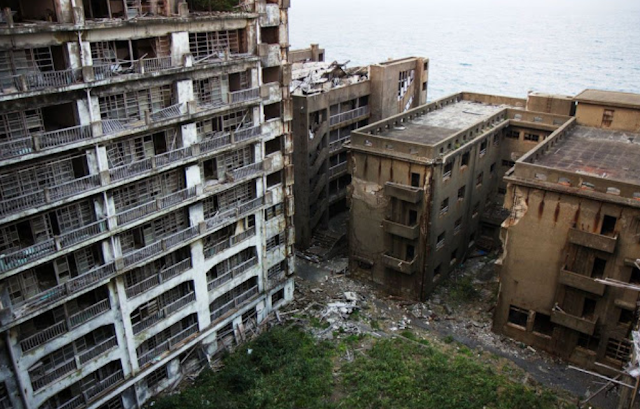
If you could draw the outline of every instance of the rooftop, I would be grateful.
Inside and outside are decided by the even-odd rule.
[[[505,105],[494,105],[464,100],[444,106],[440,109],[431,112],[404,123],[404,126],[391,128],[381,133],[381,137],[427,145],[434,145],[444,140],[458,132],[468,128],[489,118],[500,111],[511,106]]]
[[[620,92],[607,91],[588,89],[574,97],[577,102],[591,103],[613,105],[620,106],[640,108],[640,94],[636,94]]]
[[[576,126],[548,153],[539,158],[536,163],[543,166],[581,174],[636,184],[640,184],[640,138],[640,134],[627,132],[607,130],[582,126]]]
[[[322,93],[332,89],[357,83],[368,80],[368,69],[364,67],[347,68],[346,63],[342,64],[337,62],[300,62],[292,64],[292,81],[290,89],[293,95],[312,95]]]

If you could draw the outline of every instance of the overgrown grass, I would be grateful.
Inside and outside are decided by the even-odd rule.
[[[332,365],[333,347],[327,343],[316,343],[311,336],[297,329],[274,328],[239,350],[223,359],[224,368],[216,373],[209,371],[202,373],[198,378],[195,385],[176,395],[159,399],[153,409],[228,409],[269,408],[279,409],[296,408],[329,408],[328,399],[333,389]]]
[[[399,339],[381,340],[369,337],[350,336],[337,345],[315,342],[311,336],[299,329],[275,328],[235,353],[224,358],[224,368],[216,374],[210,371],[202,374],[193,386],[176,395],[159,399],[153,409],[247,409],[260,408],[291,409],[295,408],[326,409],[404,408],[409,409],[486,408],[543,409],[561,407],[553,394],[546,392],[537,394],[534,390],[515,382],[474,358],[471,353],[463,354],[442,350]],[[371,346],[355,354],[355,361],[348,362],[339,358],[344,353],[343,349],[357,348],[361,340]],[[408,331],[406,336],[411,339],[417,337]]]
[[[456,280],[451,283],[450,291],[451,299],[455,302],[459,304],[475,300],[479,297],[480,293],[474,284],[472,276],[465,276]]]
[[[452,357],[431,347],[423,347],[397,339],[378,341],[368,353],[368,357],[358,359],[352,364],[344,365],[342,383],[345,390],[345,397],[339,404],[339,408],[393,408],[420,409],[431,408],[435,409],[460,408],[513,408],[542,409],[558,407],[557,398],[552,394],[547,392],[539,395],[525,386],[510,381],[490,368],[469,357],[460,355]]]

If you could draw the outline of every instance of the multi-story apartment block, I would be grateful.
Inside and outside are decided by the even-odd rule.
[[[640,257],[640,168],[640,95],[587,90],[576,97],[576,116],[556,130],[540,145],[517,161],[505,178],[508,183],[505,205],[510,211],[510,215],[503,225],[504,254],[497,264],[501,283],[494,321],[494,330],[540,349],[544,349],[581,366],[616,377],[629,360],[633,348],[629,333],[637,323],[638,296],[640,291],[640,270],[637,261]]]
[[[547,137],[570,117],[525,111],[526,100],[481,94],[460,93],[419,107],[359,129],[351,133],[348,168],[352,178],[349,190],[350,209],[349,230],[349,246],[351,271],[358,277],[374,282],[392,293],[415,299],[425,299],[439,281],[448,275],[476,244],[493,242],[505,217],[502,209],[505,187],[502,177],[518,158]]]
[[[346,210],[347,187],[352,179],[347,171],[347,153],[344,147],[352,131],[369,123],[426,103],[429,60],[414,57],[386,62],[366,67],[347,68],[343,65],[324,62],[325,52],[313,44],[310,49],[294,51],[291,89],[293,104],[294,165],[296,169],[295,199],[296,207],[295,223],[297,247],[305,249],[311,245],[314,232],[327,227],[330,218]],[[320,239],[332,239],[320,233]],[[340,238],[339,234],[331,238]]]
[[[288,0],[247,0],[229,12],[197,8],[198,2],[171,0],[13,0],[3,2],[0,30],[0,404],[4,408],[135,408],[229,345],[240,341],[274,309],[292,298],[293,192],[291,117],[288,58]]]

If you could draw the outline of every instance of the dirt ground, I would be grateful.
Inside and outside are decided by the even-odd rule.
[[[427,302],[419,303],[388,296],[369,284],[352,280],[349,276],[346,258],[338,258],[321,263],[312,263],[299,258],[296,261],[296,293],[293,302],[280,313],[287,318],[298,317],[310,317],[311,322],[303,322],[320,339],[329,339],[363,333],[384,337],[398,335],[408,329],[441,344],[466,346],[483,359],[495,365],[504,365],[506,361],[524,370],[523,383],[540,384],[575,402],[589,396],[604,385],[603,380],[569,369],[567,364],[547,354],[505,337],[491,332],[492,308],[495,304],[498,282],[493,266],[494,256],[489,255],[471,259],[457,269],[449,279],[443,282]],[[618,401],[618,389],[613,389],[594,398],[590,403],[594,408],[615,409]]]

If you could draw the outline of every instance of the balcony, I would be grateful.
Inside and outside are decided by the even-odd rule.
[[[14,84],[18,92],[40,91],[47,89],[55,89],[68,86],[82,81],[82,69],[66,69],[68,70],[52,71],[39,71],[35,70],[27,73],[16,75],[10,77]]]
[[[416,240],[420,235],[420,231],[418,223],[412,226],[408,226],[403,224],[393,222],[389,220],[384,220],[383,225],[384,231],[390,234],[405,238],[411,240]]]
[[[272,67],[281,65],[281,52],[279,44],[271,44],[260,43],[258,46],[258,54],[263,67]]]
[[[229,92],[229,104],[235,104],[242,103],[256,100],[256,101],[260,99],[260,88],[255,87],[257,88],[253,88]]]
[[[583,231],[578,229],[573,228],[569,230],[568,239],[570,243],[590,248],[612,254],[615,250],[617,242],[617,236],[613,237]]]
[[[209,248],[204,251],[205,258],[209,258],[213,257],[217,254],[236,245],[249,239],[249,238],[254,237],[256,232],[255,227],[241,233],[223,240],[213,246]]]
[[[103,119],[101,122],[103,135],[109,135],[146,126],[153,126],[156,122],[174,119],[178,118],[188,113],[187,104],[185,103],[179,103],[161,109],[154,112],[149,112],[143,121],[143,118],[129,120],[119,119]]]
[[[579,289],[587,292],[601,296],[603,295],[605,290],[606,286],[605,284],[596,282],[594,279],[587,276],[568,271],[563,269],[560,274],[559,278],[559,282],[564,285]]]
[[[159,170],[172,164],[183,161],[192,157],[192,149],[190,146],[156,155],[151,157],[114,168],[109,170],[111,181],[118,181],[146,173],[152,170]]]
[[[195,186],[190,188],[184,189],[163,197],[121,212],[116,215],[118,226],[122,226],[142,218],[157,211],[166,209],[172,206],[197,196],[197,190]]]
[[[8,254],[4,254],[0,255],[0,272],[8,271],[22,266],[49,255],[53,254],[57,251],[55,239],[50,239],[26,248],[18,250]]]
[[[41,150],[49,149],[91,139],[92,135],[91,127],[88,125],[81,125],[37,134],[34,135],[35,145]]]
[[[329,171],[329,178],[333,178],[347,172],[348,168],[347,162],[344,162],[330,168]]]
[[[400,259],[388,254],[383,254],[383,262],[385,266],[389,268],[404,274],[410,275],[416,272],[418,269],[417,257],[410,261],[407,261]]]
[[[208,282],[207,288],[209,292],[213,291],[223,284],[229,281],[234,278],[238,277],[259,263],[257,257],[253,257],[233,267],[228,268],[227,270],[219,271],[218,273],[218,277]]]
[[[164,283],[183,272],[188,271],[191,267],[191,259],[187,258],[169,267],[164,268],[158,273],[126,289],[126,294],[128,298],[133,298],[143,293]]]
[[[117,340],[115,335],[102,341],[96,345],[86,350],[82,351],[77,355],[49,370],[42,374],[36,374],[37,370],[33,371],[29,371],[32,387],[34,391],[41,389],[57,380],[62,378],[69,374],[81,369],[82,365],[103,354],[113,349],[117,346]]]
[[[350,138],[348,137],[330,143],[329,146],[330,153],[334,153],[343,149],[344,142],[345,143],[349,142]]]
[[[191,292],[168,304],[155,313],[132,325],[133,333],[137,334],[147,328],[179,311],[194,301],[195,301],[195,292]]]
[[[115,371],[116,372],[97,382],[91,387],[87,389],[83,392],[85,399],[88,402],[105,391],[111,388],[115,385],[124,380],[124,375],[122,370]]]
[[[145,247],[123,255],[122,260],[124,267],[128,267],[168,251],[173,247],[185,245],[191,239],[199,235],[199,231],[197,226],[192,226],[158,241]]]
[[[8,159],[13,157],[25,155],[33,153],[34,149],[33,139],[30,137],[25,138],[10,140],[0,143],[0,159]]]
[[[261,126],[251,126],[253,127],[243,128],[232,132],[232,138],[234,143],[238,143],[258,137],[261,135]]]
[[[147,58],[133,61],[121,60],[115,62],[95,59],[92,66],[95,80],[104,80],[117,77],[124,75],[153,73],[171,69],[176,67],[172,64],[172,60],[170,56],[165,57]]]
[[[171,350],[176,346],[192,335],[198,333],[198,323],[196,322],[165,341],[159,344],[154,348],[139,356],[138,359],[138,365],[141,367],[152,361],[157,357]]]
[[[551,322],[589,335],[593,335],[597,319],[589,320],[585,318],[574,316],[558,310],[554,310],[551,314]]]
[[[232,222],[247,214],[252,213],[262,206],[268,203],[266,196],[263,196],[241,204],[234,208],[227,209],[218,213],[214,216],[205,220],[206,231],[209,232],[219,229],[219,228]]]
[[[53,339],[66,333],[72,329],[79,326],[88,321],[104,313],[110,309],[109,299],[105,299],[85,309],[68,317],[68,320],[63,321],[56,323],[49,327],[19,341],[19,343],[23,352],[27,352]]]
[[[96,268],[90,271],[80,275],[64,283],[49,289],[24,302],[12,306],[12,313],[14,318],[19,318],[30,312],[54,303],[67,297],[115,274],[115,264],[111,263]]]
[[[411,203],[418,203],[423,199],[424,191],[419,188],[391,182],[385,182],[385,195],[396,198],[403,201]]]
[[[236,169],[235,169],[226,173],[226,177],[229,182],[235,182],[235,181],[251,177],[257,175],[263,171],[263,162],[258,162]]]
[[[370,115],[370,110],[369,106],[364,106],[359,108],[358,108],[342,113],[335,115],[330,117],[330,126],[332,126],[351,121],[361,118],[366,117]]]
[[[203,140],[198,144],[201,154],[210,152],[232,145],[231,133],[210,133],[203,136]]]
[[[215,309],[211,313],[211,320],[212,322],[216,320],[224,315],[228,312],[236,309],[242,306],[246,302],[259,293],[257,284],[256,285],[241,293],[236,297],[232,300],[222,305]]]

